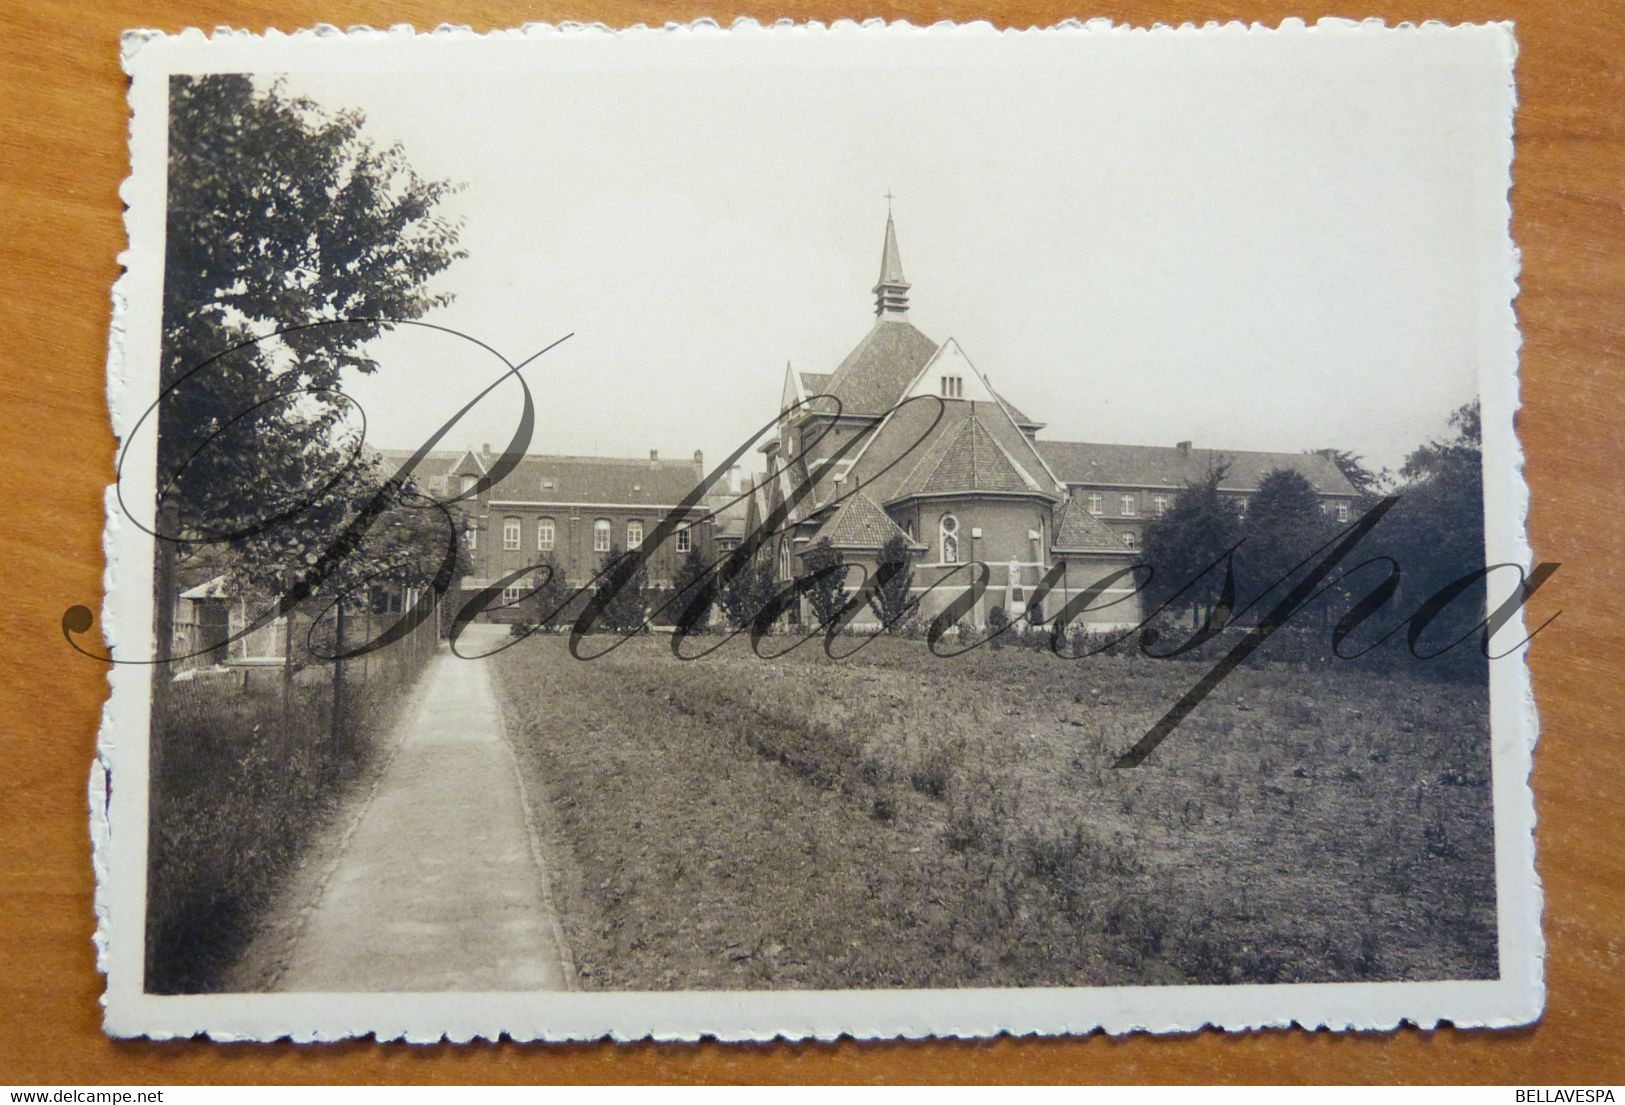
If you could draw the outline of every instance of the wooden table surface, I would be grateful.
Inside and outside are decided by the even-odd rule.
[[[1625,264],[1621,257],[1625,171],[1625,25],[1619,0],[1372,3],[1320,12],[1272,0],[1243,3],[1112,2],[1075,10],[1039,0],[853,5],[843,0],[798,0],[778,6],[631,3],[244,2],[221,6],[187,0],[85,4],[12,0],[0,42],[0,223],[4,228],[0,305],[0,493],[10,505],[0,538],[6,585],[0,620],[8,676],[0,679],[0,980],[0,1083],[66,1085],[218,1082],[901,1081],[1492,1082],[1532,1085],[1625,1080],[1620,1033],[1625,1030],[1625,851],[1620,781],[1624,776],[1619,550],[1624,541]],[[533,20],[598,19],[613,25],[702,17],[980,19],[1021,26],[1095,14],[1138,23],[1244,19],[1264,22],[1321,13],[1415,21],[1516,20],[1520,47],[1513,233],[1522,252],[1523,410],[1519,419],[1531,492],[1529,528],[1537,558],[1564,564],[1533,605],[1532,621],[1563,611],[1534,647],[1532,664],[1543,729],[1535,767],[1540,875],[1545,883],[1548,1003],[1543,1023],[1525,1030],[1344,1035],[1291,1031],[1157,1038],[754,1046],[281,1045],[115,1042],[100,1034],[85,783],[105,687],[102,669],[68,650],[57,627],[64,608],[100,596],[102,495],[113,474],[103,377],[111,285],[124,239],[116,188],[127,172],[125,82],[117,63],[118,34],[124,27],[369,25],[463,23],[482,29]]]

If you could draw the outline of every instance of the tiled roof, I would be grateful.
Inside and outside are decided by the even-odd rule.
[[[1002,410],[988,404],[949,400],[940,405],[928,399],[915,399],[898,407],[880,428],[852,469],[852,476],[880,503],[896,502],[908,492],[917,492],[940,458],[973,415],[1024,475],[1036,484],[1036,489],[1058,499],[1065,491],[1053,482],[1032,443]]]
[[[491,490],[491,497],[497,501],[571,504],[676,505],[689,495],[705,476],[701,464],[693,459],[665,460],[529,454],[522,458],[516,468]],[[451,475],[450,467],[464,452],[456,450],[449,461],[438,461],[438,471],[427,461],[416,470],[420,478]],[[379,450],[381,457],[398,465],[411,456],[410,450]],[[496,461],[495,455],[480,458],[489,469]]]
[[[799,375],[803,392],[809,397],[828,393],[828,385],[833,377],[834,373],[802,372]]]
[[[469,450],[463,449],[436,449],[427,453],[414,470],[414,476],[421,480],[442,478],[450,474],[453,467]],[[368,450],[390,469],[397,469],[414,455],[415,450],[399,449],[374,449],[369,446]]]
[[[1220,488],[1238,492],[1255,491],[1263,478],[1277,468],[1299,472],[1321,494],[1353,495],[1355,491],[1333,461],[1314,453],[1288,453],[1069,442],[1039,441],[1038,449],[1060,479],[1070,485],[1178,488],[1202,481],[1216,464],[1229,465]]]
[[[1066,499],[1055,507],[1052,517],[1052,549],[1063,551],[1103,551],[1122,552],[1128,549],[1114,531],[1089,512],[1084,504],[1074,496]]]
[[[975,493],[1043,494],[1041,487],[993,436],[973,409],[960,422],[957,428],[939,434],[890,498],[892,502],[920,495]]]
[[[803,555],[827,536],[836,548],[878,550],[894,536],[902,536],[906,542],[908,537],[883,509],[861,491],[849,493],[841,502],[831,516],[812,536],[808,544],[800,551]],[[925,547],[910,540],[910,547],[919,549]]]
[[[894,319],[878,320],[866,336],[841,363],[823,389],[841,401],[842,414],[881,417],[894,406],[937,349],[936,344],[908,322]]]

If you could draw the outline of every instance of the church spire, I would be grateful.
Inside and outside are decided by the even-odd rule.
[[[892,215],[889,206],[879,280],[873,289],[876,299],[876,315],[882,318],[903,319],[907,313],[909,284],[904,277]]]

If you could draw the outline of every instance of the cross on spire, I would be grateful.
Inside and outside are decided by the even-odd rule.
[[[892,202],[895,197],[888,186],[888,190],[883,197],[887,200],[888,208],[888,215],[891,215]]]

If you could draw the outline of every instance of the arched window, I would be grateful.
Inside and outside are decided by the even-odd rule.
[[[958,535],[959,525],[954,515],[950,514],[944,514],[941,519],[939,526],[940,534],[940,562],[946,564],[958,563]]]
[[[1121,537],[1125,546],[1130,549],[1136,549],[1138,546],[1138,539],[1137,535],[1133,530],[1122,532]]]
[[[538,524],[538,551],[552,551],[555,546],[556,533],[554,520],[549,517],[543,517]]]
[[[601,518],[594,521],[594,551],[602,553],[610,551],[611,546],[611,527],[608,519]]]
[[[503,524],[503,547],[505,551],[516,551],[520,549],[521,541],[521,520],[517,517],[505,517]]]
[[[626,546],[628,550],[636,549],[640,547],[643,541],[644,533],[642,520],[632,520],[627,523]]]

